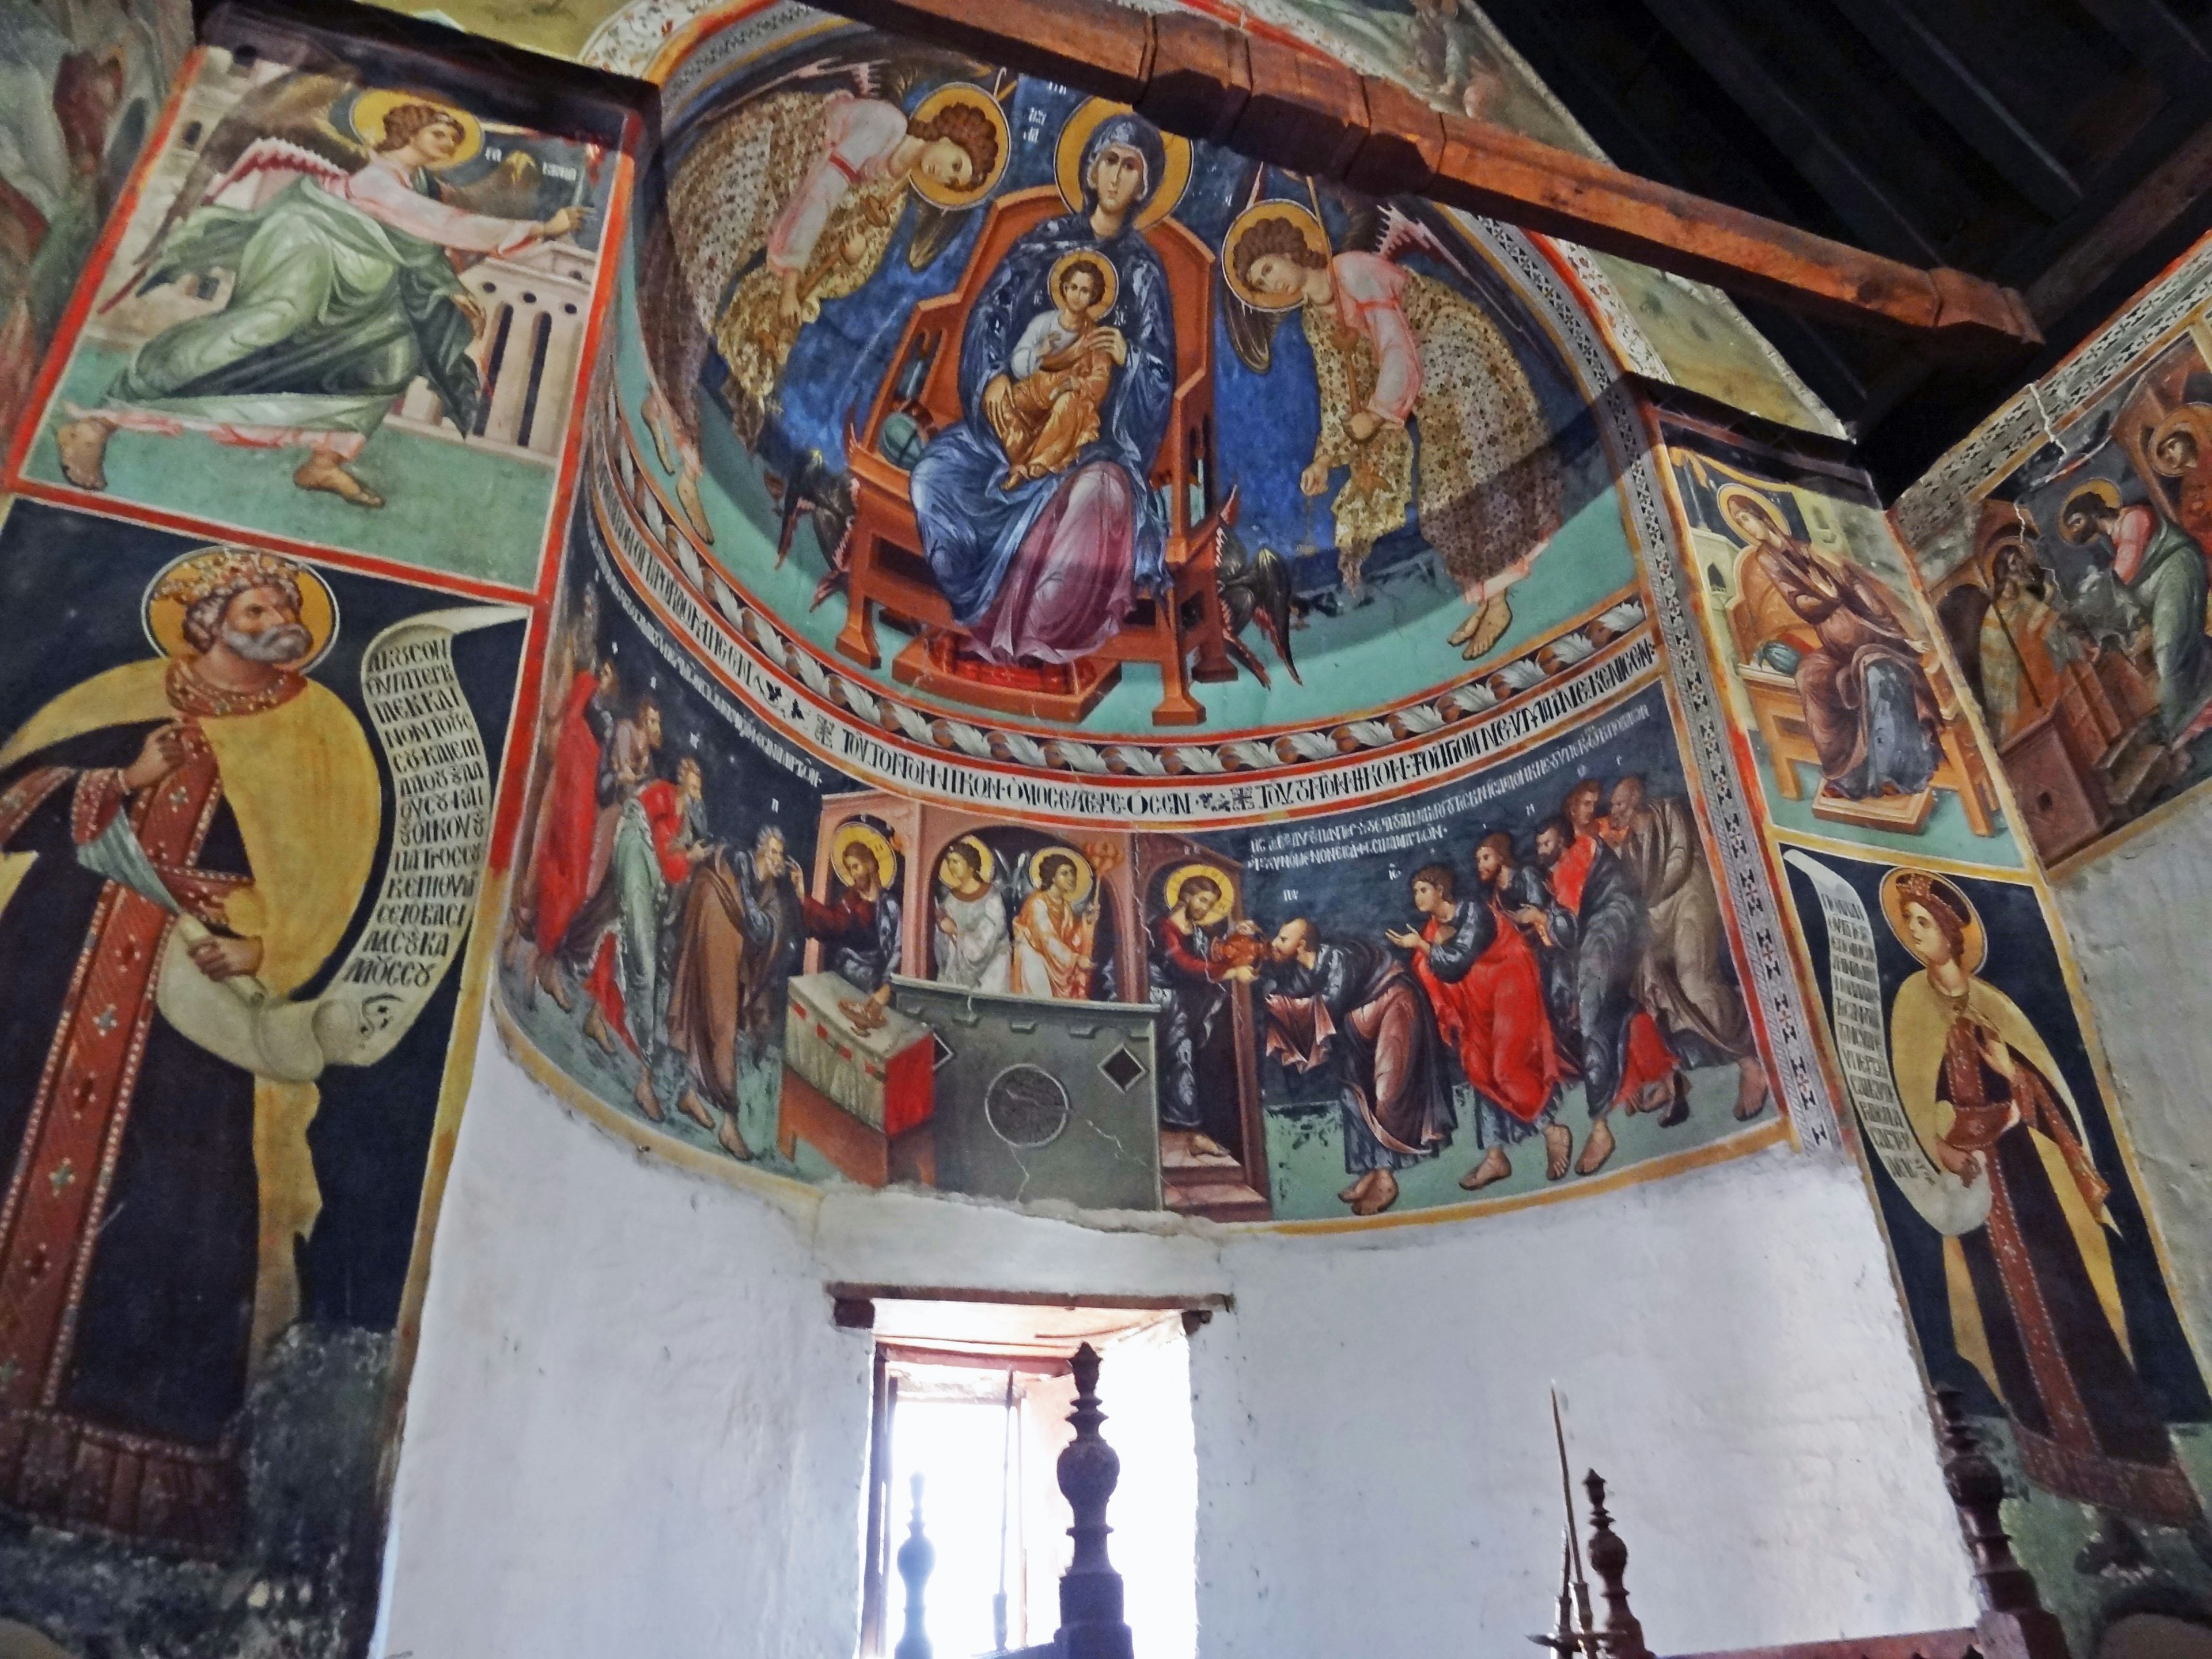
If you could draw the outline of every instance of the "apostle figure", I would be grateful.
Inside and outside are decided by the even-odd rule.
[[[689,1067],[679,1105],[692,1119],[712,1118],[717,1143],[740,1161],[753,1156],[738,1124],[738,1066],[741,1042],[757,1054],[782,1006],[784,983],[799,935],[797,905],[783,878],[787,856],[783,832],[772,824],[759,830],[749,854],[736,856],[717,845],[696,858],[677,921],[665,1028],[668,1046]]]
[[[631,793],[623,808],[608,876],[572,925],[567,949],[574,959],[586,962],[587,1033],[611,1054],[617,1041],[639,1060],[641,1070],[632,1097],[644,1115],[657,1123],[666,1117],[661,1095],[672,1076],[664,1026],[663,926],[707,841],[701,809],[702,778],[697,761],[688,755],[679,762],[675,780],[653,779]],[[715,1128],[714,1118],[688,1085],[678,1085],[678,1108],[704,1128]]]
[[[2154,432],[2148,449],[2154,471],[2171,481],[2178,499],[2175,516],[2182,528],[2203,549],[2212,548],[2212,406],[2193,403],[2184,404],[2164,419]]]
[[[805,893],[803,873],[795,860],[786,860],[786,873],[799,902],[803,933],[823,944],[830,968],[866,998],[839,1006],[860,1029],[871,1030],[883,1023],[882,1008],[889,1003],[891,975],[901,970],[901,902],[891,890],[897,877],[897,856],[886,836],[870,823],[855,820],[839,827],[833,842],[833,859],[840,880],[836,897],[823,902]]]
[[[2021,541],[1998,542],[1990,555],[1991,602],[1979,628],[1977,658],[1984,702],[2000,744],[2014,736],[2058,704],[2066,691],[2066,669],[2088,654],[2087,641],[2077,639],[2071,621],[2047,601],[2045,578]]]
[[[1583,1089],[1592,1126],[1576,1167],[1579,1174],[1594,1175],[1613,1154],[1617,1144],[1607,1118],[1617,1105],[1634,1111],[1662,1109],[1662,1127],[1678,1125],[1687,1115],[1686,1091],[1676,1058],[1634,994],[1636,977],[1650,935],[1648,915],[1629,873],[1614,854],[1592,831],[1601,785],[1586,779],[1569,793],[1564,814],[1547,820],[1538,830],[1534,851],[1550,881],[1551,898],[1547,909],[1522,913],[1520,919],[1573,958]]]
[[[2212,652],[2207,652],[2205,632],[2208,577],[2203,551],[2183,528],[2141,502],[2123,507],[2117,486],[2104,479],[2085,483],[2067,498],[2061,513],[2060,532],[2069,544],[2082,545],[2101,541],[2112,549],[2112,575],[2148,619],[2162,729],[2169,744],[2185,740],[2212,683]]]
[[[605,659],[594,672],[579,667],[562,701],[554,734],[552,769],[543,790],[539,839],[532,863],[535,892],[532,931],[537,954],[532,991],[542,988],[566,1010],[572,1001],[558,975],[556,964],[562,939],[597,884],[594,850],[599,813],[597,789],[602,763],[602,738],[617,692],[617,673],[611,659]]]
[[[1565,1068],[1554,1042],[1536,953],[1504,908],[1494,887],[1485,885],[1466,901],[1456,897],[1456,874],[1449,866],[1431,865],[1415,872],[1409,886],[1413,907],[1425,919],[1419,931],[1394,930],[1386,934],[1392,943],[1413,951],[1413,968],[1434,1011],[1440,1036],[1456,1054],[1477,1101],[1477,1142],[1486,1149],[1481,1161],[1460,1181],[1471,1192],[1510,1176],[1508,1147],[1540,1134],[1545,1145],[1547,1179],[1565,1177],[1572,1150],[1571,1131],[1557,1121],[1556,1109]]]
[[[236,1437],[252,1363],[298,1310],[295,1250],[321,1206],[306,1132],[319,1103],[316,1085],[262,1079],[202,1048],[164,1013],[167,976],[193,973],[266,999],[285,999],[313,978],[343,939],[374,866],[381,814],[377,764],[357,720],[337,695],[306,677],[337,625],[331,594],[308,568],[269,553],[216,547],[178,561],[149,591],[147,629],[166,653],[100,673],[47,703],[0,749],[0,848],[7,855],[0,921],[0,1160],[13,1171],[0,1230],[0,1435],[38,1454],[0,1461],[0,1507],[58,1524],[85,1523],[159,1546],[214,1553],[234,1542],[244,1492]],[[104,1471],[89,1493],[76,1472]]]
[[[1446,1056],[1420,983],[1384,946],[1364,940],[1324,939],[1310,918],[1292,917],[1274,933],[1261,969],[1267,1053],[1298,1071],[1329,1069],[1340,1090],[1346,1172],[1356,1177],[1338,1196],[1357,1216],[1370,1216],[1389,1208],[1399,1196],[1398,1172],[1439,1155],[1457,1124]]]
[[[939,857],[934,916],[937,979],[942,982],[992,993],[1009,991],[1014,957],[1004,895],[993,878],[994,861],[988,847],[973,836],[953,842]]]
[[[1123,111],[1100,120],[1086,143],[1080,166],[1083,210],[1046,220],[1013,241],[966,319],[958,367],[962,421],[933,437],[910,475],[914,509],[927,561],[966,635],[965,647],[988,662],[1063,665],[1089,655],[1120,630],[1139,593],[1164,589],[1166,518],[1150,473],[1167,428],[1176,361],[1175,324],[1165,269],[1136,222],[1164,184],[1168,153],[1159,131],[1141,117]],[[1013,395],[1016,350],[1024,325],[1052,305],[1051,274],[1079,252],[1112,269],[1115,295],[1078,344],[1084,356],[1111,358],[1111,382],[1099,407],[1099,435],[1059,471],[1020,480],[990,416]]]
[[[1899,988],[1891,1011],[1892,1059],[1899,1094],[1921,1146],[1937,1165],[1968,1186],[1986,1181],[1991,1204],[1984,1224],[1942,1243],[1954,1344],[2003,1403],[2025,1476],[2038,1487],[2102,1511],[2107,1534],[2083,1553],[2142,1559],[2142,1545],[2124,1536],[2129,1518],[2203,1533],[2201,1502],[2172,1448],[2163,1417],[2136,1372],[2109,1237],[2108,1183],[2098,1172],[2072,1093],[2045,1041],[2017,1004],[1976,974],[1988,946],[1980,919],[1958,885],[1938,876],[1896,870],[1884,880],[1881,904],[1893,932],[1923,966]]]
[[[1204,1130],[1204,1096],[1224,1094],[1223,1078],[1234,1079],[1230,985],[1251,982],[1256,973],[1247,952],[1231,948],[1232,939],[1251,939],[1258,931],[1251,922],[1235,923],[1224,878],[1205,865],[1188,865],[1171,874],[1165,886],[1166,911],[1153,921],[1148,963],[1149,1000],[1164,1012],[1159,1032],[1162,1127],[1191,1136],[1195,1152],[1206,1156],[1226,1156],[1225,1149]]]
[[[1847,562],[1830,558],[1790,535],[1771,501],[1739,485],[1721,490],[1720,509],[1778,596],[1818,642],[1801,657],[1794,678],[1824,776],[1824,793],[1841,799],[1916,793],[1927,787],[1939,762],[1940,711],[1917,646],[1905,630],[1902,605],[1878,580]]]
[[[1757,1054],[1749,1016],[1731,970],[1726,927],[1690,805],[1678,796],[1653,799],[1642,776],[1631,773],[1614,782],[1608,802],[1607,840],[1635,884],[1646,908],[1650,933],[1632,988],[1637,1002],[1655,1018],[1676,1048],[1700,1064],[1735,1063],[1740,1076],[1735,1116],[1747,1121],[1762,1110],[1767,1093],[1767,1078]]]
[[[1046,849],[1031,863],[1037,887],[1024,902],[1014,922],[1012,987],[1017,994],[1066,1000],[1083,1000],[1090,998],[1096,964],[1097,907],[1091,895],[1096,880],[1086,862],[1066,849]]]

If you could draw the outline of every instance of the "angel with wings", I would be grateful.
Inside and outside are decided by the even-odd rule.
[[[1267,373],[1277,313],[1299,308],[1321,397],[1320,434],[1299,487],[1310,497],[1323,494],[1340,467],[1349,473],[1332,502],[1340,574],[1354,591],[1375,542],[1402,526],[1412,510],[1420,534],[1460,587],[1470,612],[1449,636],[1470,661],[1490,653],[1512,618],[1505,591],[1522,578],[1561,524],[1562,478],[1549,422],[1528,376],[1492,318],[1454,288],[1399,263],[1412,251],[1455,264],[1439,238],[1391,206],[1356,215],[1353,248],[1334,253],[1317,214],[1294,201],[1257,199],[1237,217],[1224,240],[1222,264],[1231,341],[1249,367]]]
[[[343,136],[329,118],[356,87],[338,76],[304,73],[285,76],[251,96],[215,132],[124,294],[228,270],[235,283],[219,310],[168,326],[139,348],[97,407],[72,406],[57,436],[64,472],[80,489],[104,489],[106,448],[118,429],[164,437],[197,432],[229,447],[307,451],[294,475],[295,485],[373,509],[384,501],[349,469],[412,381],[424,377],[459,430],[471,431],[482,386],[471,350],[485,316],[448,254],[508,255],[577,229],[586,210],[565,205],[543,219],[504,216],[485,208],[536,199],[527,177],[536,166],[511,159],[469,198],[436,177],[481,149],[483,127],[471,114],[427,97],[377,88],[351,97],[349,122],[359,143]]]
[[[908,193],[919,199],[907,259],[920,270],[945,249],[969,210],[979,205],[1004,174],[1012,144],[1000,99],[981,87],[958,81],[936,88],[908,112],[902,99],[932,68],[917,61],[859,66],[854,86],[823,93],[788,87],[750,100],[713,125],[678,162],[668,188],[665,245],[656,255],[649,235],[642,295],[653,385],[641,413],[687,519],[702,541],[714,538],[696,489],[702,472],[696,385],[710,340],[728,369],[727,394],[738,436],[752,449],[774,409],[785,365],[803,329],[817,319],[825,303],[854,294],[874,275],[902,222]],[[668,310],[689,292],[690,316]]]

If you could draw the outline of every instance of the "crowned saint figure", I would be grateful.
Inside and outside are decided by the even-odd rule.
[[[262,1079],[212,1053],[169,1018],[167,980],[199,975],[250,1000],[285,999],[311,979],[343,939],[374,865],[381,811],[377,766],[358,720],[337,695],[306,677],[337,627],[331,590],[306,566],[268,553],[216,546],[177,560],[148,592],[147,629],[165,654],[104,671],[47,702],[0,748],[0,1151],[10,1172],[0,1215],[0,1510],[193,1553],[219,1554],[235,1539],[241,1510],[239,1423],[254,1360],[299,1309],[294,1251],[320,1206],[306,1133],[319,1103],[315,1085]]]

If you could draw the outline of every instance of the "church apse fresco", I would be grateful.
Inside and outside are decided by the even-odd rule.
[[[468,92],[429,90],[409,77],[435,73],[395,52],[368,76],[323,54],[312,38],[258,29],[202,49],[179,88],[131,212],[113,222],[15,453],[18,488],[53,500],[276,536],[523,590],[533,589],[565,460],[598,301],[601,239],[627,165],[617,112],[579,109],[576,134],[530,131],[472,107]]]
[[[0,531],[0,592],[27,626],[0,672],[0,1618],[47,1632],[75,1652],[361,1652],[378,1584],[382,1488],[424,1261],[418,1242],[465,1085],[477,999],[468,960],[528,613],[256,545],[178,535],[17,499]]]

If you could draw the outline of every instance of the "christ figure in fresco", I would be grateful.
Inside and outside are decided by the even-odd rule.
[[[334,628],[326,589],[311,608],[302,591],[319,582],[306,568],[269,553],[216,547],[171,566],[149,595],[149,630],[168,653],[99,673],[45,706],[0,750],[0,1167],[11,1170],[0,1224],[0,1439],[37,1450],[0,1462],[0,1508],[52,1525],[97,1528],[156,1546],[217,1554],[237,1540],[245,1487],[235,1439],[253,1361],[298,1310],[294,1248],[320,1206],[306,1132],[319,1103],[316,1085],[263,1079],[204,1049],[163,1012],[164,975],[195,973],[262,997],[285,998],[312,978],[342,939],[372,871],[381,812],[377,765],[358,721],[340,697],[305,675]],[[110,1472],[92,1486],[71,1476],[97,1456]]]
[[[104,490],[106,448],[118,429],[169,437],[195,431],[234,447],[307,451],[293,482],[366,508],[381,507],[383,498],[349,470],[413,380],[424,376],[461,432],[472,430],[482,384],[471,348],[486,317],[481,303],[461,283],[447,252],[507,256],[576,229],[586,210],[566,206],[539,222],[472,213],[442,200],[433,174],[481,139],[474,118],[430,101],[403,102],[385,113],[368,161],[350,174],[294,145],[271,139],[252,145],[163,246],[149,282],[228,270],[237,280],[220,311],[174,324],[139,348],[98,407],[76,410],[57,434],[63,471],[79,488]],[[248,179],[283,186],[246,210],[215,205],[215,198]]]

